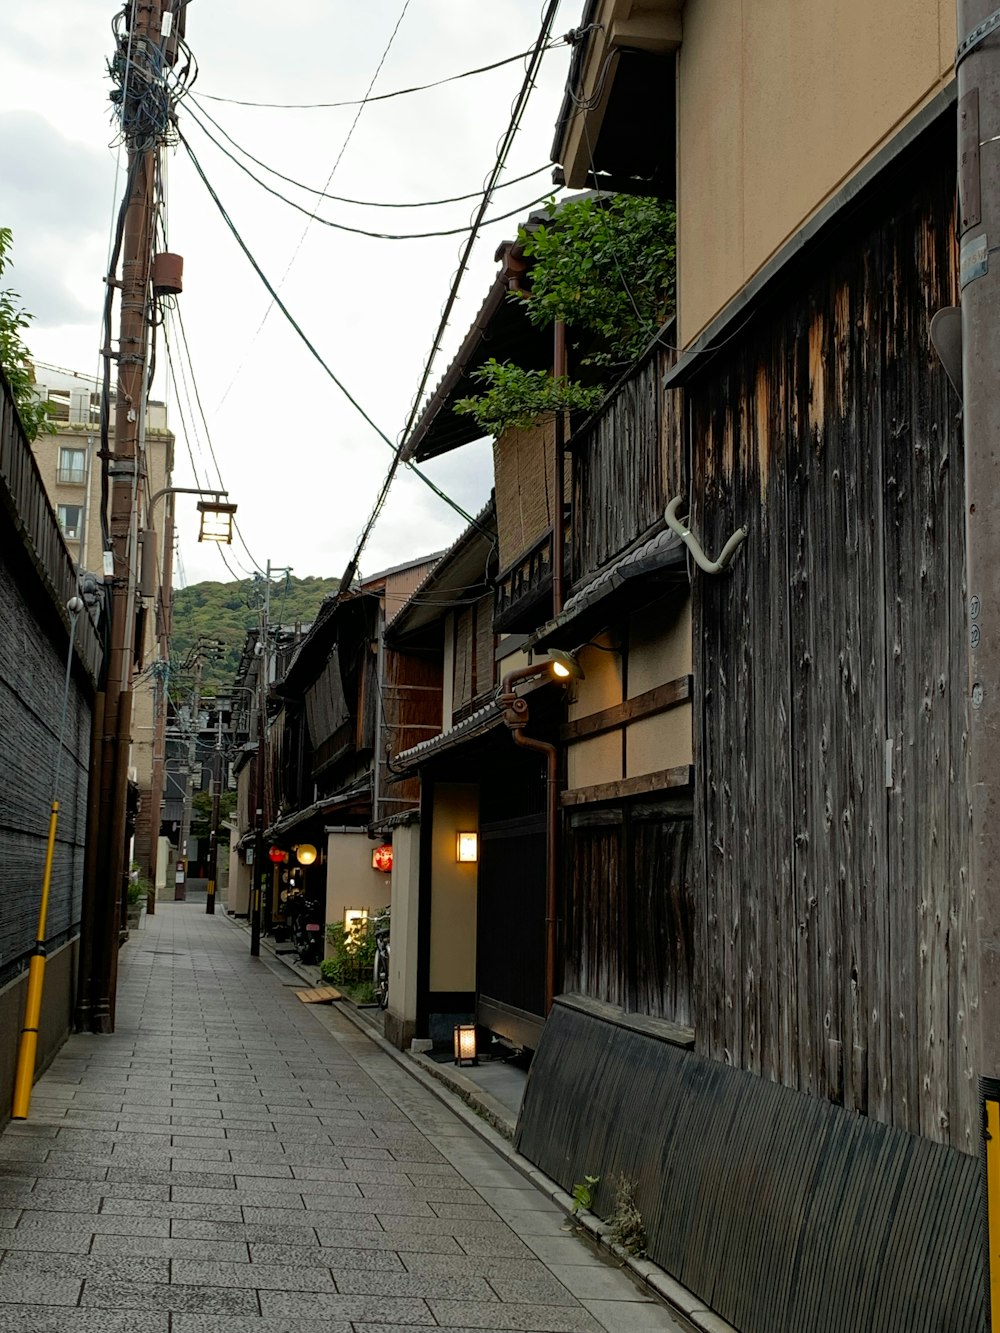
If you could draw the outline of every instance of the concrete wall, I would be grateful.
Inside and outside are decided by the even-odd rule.
[[[431,865],[432,887],[429,984],[430,992],[472,992],[476,986],[477,865],[456,862],[456,835],[459,830],[476,830],[479,825],[479,796],[477,784],[435,784],[434,794]]]
[[[683,37],[678,56],[678,263],[680,339],[685,345],[812,214],[951,79],[956,41],[955,0],[689,0],[683,14]]]
[[[371,917],[390,903],[391,877],[384,872],[371,869],[372,853],[377,844],[368,838],[364,830],[349,830],[345,832],[328,832],[326,870],[326,924],[343,924],[345,908],[366,908]]]
[[[417,1004],[420,831],[419,822],[393,829],[393,866],[391,876],[391,892],[392,912],[390,960],[389,1000],[384,1029],[386,1038],[400,1049],[406,1049],[416,1034]]]

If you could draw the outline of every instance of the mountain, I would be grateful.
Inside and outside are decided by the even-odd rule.
[[[172,633],[170,651],[172,675],[183,674],[182,668],[190,652],[201,639],[217,639],[223,643],[223,655],[217,660],[205,658],[202,675],[202,694],[224,693],[234,679],[247,631],[258,626],[258,609],[263,603],[264,583],[262,579],[255,582],[204,582],[174,590]],[[290,577],[271,584],[270,601],[270,621],[272,625],[310,624],[324,599],[339,587],[340,578]]]

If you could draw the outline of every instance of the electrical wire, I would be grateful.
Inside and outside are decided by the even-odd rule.
[[[410,412],[386,476],[341,582],[341,592],[349,587],[357,572],[364,549],[387,500],[396,472],[402,462],[413,463],[404,454],[442,338],[458,295],[459,289],[488,206],[519,127],[546,49],[559,0],[549,0],[543,11],[540,31],[529,57],[522,85],[514,101],[508,126],[500,141],[495,162],[484,187],[481,200],[473,218],[435,335]]]
[[[194,96],[189,96],[187,106],[193,105],[238,152],[265,171],[283,181],[319,198],[351,206],[392,209],[411,209],[442,206],[480,198],[481,190],[436,200],[423,200],[411,202],[394,202],[362,200],[327,193],[284,174],[254,155],[230,135],[227,131]],[[499,184],[496,189],[504,189],[527,180],[551,170],[551,164],[547,163],[532,171]],[[199,128],[221,148],[212,135],[199,124]]]
[[[331,102],[301,103],[267,102],[235,99],[201,92],[201,97],[218,102],[247,107],[277,109],[327,109],[366,105],[420,92],[500,68],[523,59],[531,55],[532,51],[524,51],[492,63],[428,83],[373,96],[367,95],[361,99]],[[561,39],[550,44],[546,49],[554,49],[567,43]]]
[[[347,400],[376,434],[395,454],[397,447],[366,411],[328,364],[282,300],[253,255],[182,134],[180,140],[230,232],[272,299],[313,357]],[[469,524],[475,525],[475,520],[454,500],[439,487],[417,466],[408,462],[411,471],[417,476],[445,503]]]
[[[217,149],[261,188],[274,197],[308,218],[310,223],[315,222],[335,230],[373,239],[393,241],[406,241],[420,239],[430,239],[467,234],[470,230],[470,224],[432,231],[411,233],[385,233],[352,226],[321,216],[316,211],[298,203],[266,183],[232,153],[211,134],[188,107],[193,122]],[[550,187],[544,194],[505,213],[483,220],[479,225],[486,226],[518,216],[523,216],[527,211],[551,197],[555,187]],[[190,155],[192,151],[182,136],[185,147]]]

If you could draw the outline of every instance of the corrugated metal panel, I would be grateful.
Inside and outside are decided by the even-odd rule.
[[[587,1174],[600,1175],[595,1210],[606,1219],[614,1208],[614,1182],[621,1172],[637,1182],[636,1200],[644,1221],[652,1259],[745,1333],[973,1333],[984,1328],[977,1160],[906,1133],[556,1002],[549,1017],[530,1072],[517,1131],[517,1149],[568,1190]]]

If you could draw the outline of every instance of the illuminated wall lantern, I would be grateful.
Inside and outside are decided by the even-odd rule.
[[[392,844],[384,843],[375,848],[372,853],[371,864],[373,870],[387,873],[391,872],[393,863],[393,851]]]
[[[454,1064],[461,1066],[469,1066],[478,1064],[475,1024],[463,1024],[455,1026],[453,1030],[454,1052]]]
[[[347,907],[344,913],[344,921],[345,931],[348,935],[352,935],[356,932],[362,932],[368,919],[368,908],[356,908]]]
[[[478,859],[478,833],[473,831],[459,831],[457,835],[457,862],[462,863],[476,863]]]
[[[316,861],[318,853],[316,847],[311,844],[306,843],[298,845],[295,849],[298,862],[302,865],[307,866],[312,864]]]
[[[269,857],[272,863],[277,865],[288,861],[288,852],[281,849],[273,845],[269,850]]]

